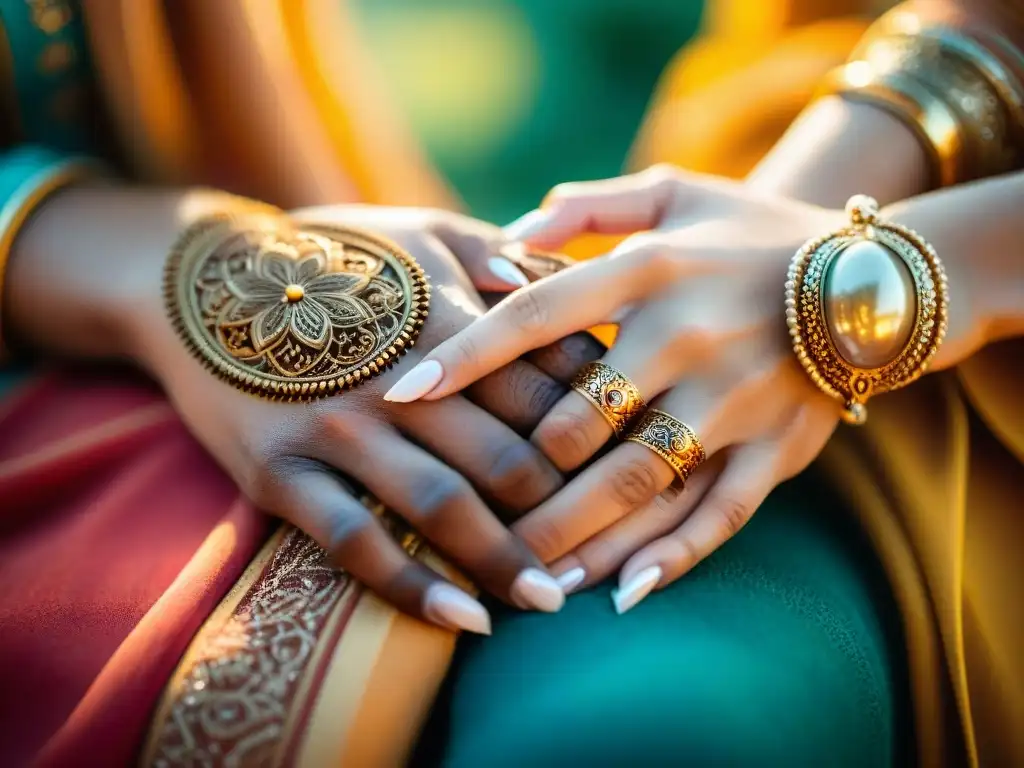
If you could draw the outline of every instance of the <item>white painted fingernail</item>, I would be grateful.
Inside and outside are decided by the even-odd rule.
[[[539,569],[527,568],[519,574],[513,583],[510,591],[512,599],[519,607],[528,610],[538,610],[551,613],[559,611],[565,603],[565,594],[556,580]]]
[[[424,396],[434,389],[443,377],[444,373],[442,366],[437,361],[429,360],[420,363],[407,373],[385,393],[384,400],[393,402],[404,403],[412,402]]]
[[[488,612],[481,603],[457,588],[444,582],[436,582],[427,589],[424,597],[423,612],[426,617],[436,623],[455,629],[462,629],[479,634],[491,635],[491,620]]]
[[[511,262],[501,257],[491,257],[488,261],[488,267],[490,272],[496,277],[503,282],[521,287],[525,286],[529,284],[529,280],[526,275]]]
[[[546,228],[550,220],[550,212],[536,209],[525,214],[508,225],[503,230],[506,237],[511,240],[527,240],[536,233]]]
[[[555,578],[557,582],[565,594],[570,594],[586,579],[586,571],[581,567],[575,567]]]
[[[639,572],[625,584],[612,592],[612,600],[617,614],[622,614],[634,607],[650,593],[662,578],[662,569],[658,566],[651,566]]]

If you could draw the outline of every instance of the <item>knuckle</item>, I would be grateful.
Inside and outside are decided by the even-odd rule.
[[[557,478],[552,478],[553,473],[546,470],[545,463],[537,450],[524,440],[516,439],[499,449],[486,475],[485,482],[492,494],[502,499],[522,499],[524,503],[529,504],[535,500],[538,492],[546,492],[553,489],[557,484]]]
[[[589,432],[587,419],[576,412],[566,411],[551,414],[538,425],[534,439],[546,455],[571,463],[586,457],[591,453],[594,447]]]
[[[361,441],[360,431],[349,413],[332,409],[322,408],[315,411],[311,417],[311,423],[310,428],[313,435],[320,439],[350,445]]]
[[[583,365],[600,357],[604,351],[603,345],[588,333],[574,333],[556,342],[547,348],[556,359],[560,367],[577,369]]]
[[[623,564],[628,555],[624,546],[602,536],[601,539],[586,543],[580,548],[579,556],[585,570],[591,580],[598,580]]]
[[[287,479],[294,469],[295,459],[280,454],[267,447],[256,453],[250,465],[251,469],[242,484],[246,496],[260,507],[277,512],[283,512],[288,505],[288,486]]]
[[[536,423],[550,410],[562,395],[565,390],[557,382],[520,361],[516,361],[498,372],[502,376],[504,400],[512,406],[512,410],[523,415],[528,422]]]
[[[563,182],[553,187],[549,192],[546,198],[546,202],[550,204],[563,204],[586,195],[586,188],[585,183],[579,182]]]
[[[674,269],[675,261],[671,248],[661,237],[655,234],[644,234],[630,237],[627,243],[623,243],[623,254],[627,253],[631,268],[647,277],[663,278],[672,274]]]
[[[453,518],[466,508],[473,494],[472,488],[462,477],[450,472],[446,472],[425,479],[415,491],[413,497],[415,525],[426,534],[443,528],[455,522]]]
[[[631,509],[651,499],[660,490],[657,476],[650,464],[641,459],[631,459],[628,463],[619,468],[611,475],[609,483],[609,490],[614,501],[624,508]]]
[[[747,504],[730,497],[721,497],[714,500],[713,509],[717,517],[723,533],[730,538],[739,532],[752,515],[752,508]]]
[[[480,356],[479,347],[473,338],[465,334],[460,334],[453,342],[452,353],[455,359],[453,363],[457,366],[475,367],[479,364]]]
[[[372,533],[372,526],[376,525],[376,521],[372,517],[347,514],[338,514],[333,520],[327,531],[326,549],[331,553],[332,557],[339,565],[344,566],[346,561],[355,551],[367,551]]]
[[[539,519],[525,518],[521,523],[513,526],[514,532],[519,535],[533,553],[543,562],[550,562],[563,554],[569,549],[567,532],[559,525],[557,520],[547,518]]]
[[[693,567],[703,559],[703,555],[697,545],[687,535],[676,535],[670,537],[668,540],[675,552],[670,554],[670,560],[674,562],[676,567],[675,571],[680,572]]]
[[[665,184],[673,184],[679,181],[682,175],[681,171],[678,167],[666,162],[661,162],[650,166],[642,172],[646,182],[651,186],[657,186]]]
[[[654,507],[659,519],[674,517],[679,511],[684,494],[686,486],[674,481],[672,484],[660,492],[655,498]]]
[[[539,291],[528,288],[517,292],[508,299],[508,311],[515,326],[526,335],[541,331],[548,323],[550,319],[550,313],[546,303]]]
[[[689,361],[689,364],[694,366],[709,362],[715,359],[722,347],[720,338],[715,332],[703,328],[690,326],[678,329],[673,335],[669,344],[668,354],[676,358],[683,358]]]

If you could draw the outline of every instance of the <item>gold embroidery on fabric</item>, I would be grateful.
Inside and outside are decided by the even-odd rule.
[[[288,530],[269,562],[220,630],[200,640],[201,645],[193,651],[192,663],[173,696],[173,703],[158,733],[151,764],[156,767],[186,765],[275,765],[289,707],[319,638],[319,633],[340,600],[353,586],[349,578],[326,565],[323,550],[297,529]]]
[[[318,683],[315,679],[325,642],[332,642],[352,602],[360,596],[355,584],[346,573],[330,568],[324,550],[302,532],[287,525],[267,546],[274,548],[267,564],[254,575],[240,598],[237,592],[225,598],[227,617],[220,623],[221,607],[194,642],[167,691],[150,733],[150,742],[143,764],[159,768],[175,766],[275,766],[284,763],[294,727],[299,722],[308,698],[317,696]],[[418,539],[402,521],[387,513],[377,501],[364,496],[363,503],[379,517],[394,537],[412,554],[418,549]]]

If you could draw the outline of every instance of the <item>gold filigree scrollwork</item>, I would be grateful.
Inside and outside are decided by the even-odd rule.
[[[936,251],[914,230],[879,217],[876,201],[864,196],[854,196],[846,206],[852,218],[849,226],[808,241],[795,255],[788,270],[785,286],[785,312],[794,351],[799,361],[814,383],[826,394],[844,403],[843,419],[852,424],[862,424],[867,417],[866,402],[871,396],[904,387],[923,375],[942,342],[946,333],[949,296],[947,277]],[[898,353],[882,365],[870,368],[856,365],[841,354],[826,317],[827,276],[837,261],[856,243],[878,243],[894,255],[908,272],[914,288],[913,328]]]
[[[706,459],[706,451],[693,429],[668,413],[653,408],[646,410],[626,439],[644,446],[656,453],[671,466],[682,484]]]
[[[613,367],[601,361],[593,361],[580,369],[570,384],[571,388],[585,397],[596,407],[608,422],[617,436],[622,435],[644,410],[646,403],[639,390],[628,377]]]
[[[167,307],[185,341],[200,359],[222,377],[251,392],[278,399],[311,399],[351,387],[387,369],[414,343],[428,311],[429,289],[421,266],[399,246],[374,234],[330,225],[295,224],[284,216],[247,214],[240,216],[220,216],[198,222],[184,233],[169,260],[164,281]]]
[[[292,764],[288,756],[300,734],[302,717],[319,687],[323,659],[333,653],[363,589],[346,573],[332,568],[324,550],[302,531],[286,525],[276,532],[232,591],[197,635],[166,689],[153,722],[141,764],[154,768],[177,766],[272,766]],[[363,494],[360,501],[383,522],[386,528],[410,555],[424,554],[419,540],[403,520],[387,512],[376,499]]]

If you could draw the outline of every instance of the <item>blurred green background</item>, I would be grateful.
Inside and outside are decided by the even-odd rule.
[[[567,180],[605,177],[619,172],[659,74],[675,53],[694,35],[701,18],[704,0],[353,0],[358,19],[392,89],[434,163],[459,192],[474,215],[503,224],[536,205],[552,185]]]

